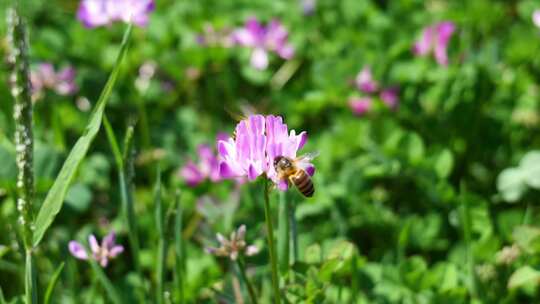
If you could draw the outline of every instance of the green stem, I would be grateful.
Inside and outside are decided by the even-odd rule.
[[[158,248],[156,268],[156,303],[160,304],[164,304],[164,290],[165,270],[165,266],[167,249],[167,245],[165,233],[164,215],[162,202],[161,195],[161,174],[158,166],[157,173],[157,177],[156,181],[154,198],[156,227],[159,236],[158,243]]]
[[[468,201],[465,197],[465,187],[462,183],[461,188],[461,217],[463,229],[464,239],[466,246],[466,254],[468,271],[469,281],[471,288],[471,295],[474,297],[478,296],[478,289],[476,277],[475,272],[475,265],[474,256],[472,252],[472,231],[471,233],[472,220]]]
[[[25,300],[27,304],[32,303],[38,303],[37,300],[36,278],[36,274],[35,270],[34,259],[31,249],[27,249],[26,252],[25,275]]]
[[[271,267],[272,275],[272,282],[274,294],[275,303],[278,304],[280,303],[280,294],[278,276],[278,270],[274,243],[273,228],[270,206],[269,190],[268,179],[264,178],[264,193],[265,201],[264,199],[265,216],[267,228],[267,237]]]
[[[290,251],[289,244],[290,240],[289,231],[289,205],[288,201],[286,197],[286,192],[280,190],[279,194],[279,198],[278,235],[278,257],[280,272],[282,277],[288,272],[289,266],[289,259]]]
[[[182,234],[183,222],[183,209],[180,203],[180,193],[181,192],[177,191],[175,196],[176,203],[175,228],[175,249],[176,277],[175,275],[178,294],[178,304],[184,304],[184,279],[185,259],[183,238]]]
[[[137,108],[139,116],[140,124],[139,124],[141,135],[141,141],[143,149],[147,149],[149,148],[151,144],[150,133],[148,125],[148,117],[145,105],[142,100],[141,101],[137,103]]]
[[[242,257],[241,257],[237,259],[237,263],[240,271],[241,278],[247,287],[248,291],[252,304],[256,304],[258,303],[256,295],[253,287],[250,281],[247,276],[244,263]]]
[[[526,207],[525,212],[523,219],[523,225],[529,225],[531,222],[533,211],[533,207],[531,203],[529,202]]]

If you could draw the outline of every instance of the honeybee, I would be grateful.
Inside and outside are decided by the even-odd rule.
[[[287,182],[294,185],[298,189],[300,193],[306,197],[312,197],[315,191],[313,183],[310,176],[306,171],[310,161],[316,157],[319,153],[315,152],[313,153],[309,153],[293,159],[285,156],[275,156],[273,165],[280,180],[287,180]]]

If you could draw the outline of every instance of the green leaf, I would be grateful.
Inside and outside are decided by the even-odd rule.
[[[521,249],[530,254],[540,253],[540,229],[535,227],[529,226],[519,226],[514,229],[513,233],[513,237],[515,241]]]
[[[444,149],[438,156],[435,162],[435,170],[439,178],[443,179],[448,177],[450,174],[452,170],[453,166],[453,157],[451,152],[447,149]]]
[[[523,157],[520,163],[520,168],[524,177],[524,181],[529,187],[540,190],[540,151],[530,151]]]
[[[527,285],[537,286],[540,281],[540,272],[537,270],[529,266],[523,266],[515,271],[510,277],[508,283],[508,288],[511,289],[524,287]]]
[[[507,168],[500,173],[497,179],[497,188],[500,193],[505,201],[510,202],[515,202],[519,200],[527,189],[526,185],[524,182],[524,176],[520,168]]]
[[[46,304],[50,303],[51,298],[55,287],[61,274],[64,267],[64,262],[62,262],[56,270],[51,279],[47,287],[44,299],[44,304]]]
[[[37,246],[61,209],[70,184],[74,177],[80,164],[84,158],[92,142],[99,130],[106,105],[115,83],[118,76],[121,64],[126,54],[129,40],[133,26],[129,25],[125,32],[120,50],[115,65],[91,115],[87,126],[84,133],[78,140],[70,152],[55,181],[47,195],[40,209],[35,222],[35,230],[33,238],[33,246]]]

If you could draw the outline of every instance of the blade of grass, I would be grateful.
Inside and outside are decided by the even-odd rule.
[[[49,304],[53,293],[56,286],[61,273],[62,273],[65,264],[63,261],[56,270],[51,278],[46,290],[43,304]]]
[[[155,187],[154,197],[155,215],[156,227],[158,234],[158,247],[156,269],[156,303],[160,304],[164,304],[164,287],[165,273],[166,251],[166,240],[165,235],[163,207],[162,203],[161,194],[161,173],[158,166]]]
[[[180,202],[180,191],[178,190],[175,195],[175,204],[176,210],[174,230],[175,234],[175,261],[176,265],[175,272],[175,276],[178,296],[178,304],[184,304],[184,279],[185,259],[183,238],[182,234],[183,220],[182,218],[183,214],[183,209]]]
[[[70,184],[74,177],[78,167],[84,158],[92,142],[100,128],[102,119],[107,102],[117,79],[122,62],[127,52],[129,39],[131,35],[132,25],[130,24],[125,31],[120,50],[113,69],[92,113],[84,133],[78,140],[69,154],[45,199],[39,211],[35,224],[35,232],[33,236],[33,245],[37,246],[43,237],[46,231],[62,208],[62,205]]]
[[[6,303],[3,293],[1,286],[0,288],[0,304],[4,304]]]

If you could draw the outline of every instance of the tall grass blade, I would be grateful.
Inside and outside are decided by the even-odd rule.
[[[115,83],[118,76],[121,64],[127,52],[129,39],[131,35],[132,25],[129,25],[125,32],[119,53],[113,69],[105,86],[90,117],[89,122],[84,133],[78,140],[69,154],[45,199],[43,204],[40,209],[35,224],[35,233],[33,237],[33,245],[37,246],[43,237],[46,231],[62,208],[62,205],[70,184],[74,177],[78,167],[84,158],[94,138],[99,130],[106,105]]]
[[[185,253],[183,237],[182,233],[183,223],[183,209],[180,200],[180,191],[177,191],[175,195],[175,206],[176,210],[175,219],[174,229],[175,235],[175,275],[177,290],[177,300],[179,304],[184,304],[184,281],[185,259]]]
[[[158,167],[157,173],[154,198],[155,214],[156,227],[158,234],[158,248],[156,266],[156,303],[160,304],[164,304],[164,287],[165,273],[166,253],[167,241],[166,243],[165,229],[163,207],[161,195],[161,173]]]
[[[49,304],[55,288],[56,286],[61,273],[62,273],[65,264],[63,261],[58,268],[56,270],[51,278],[51,279],[47,287],[44,298],[44,304]]]

